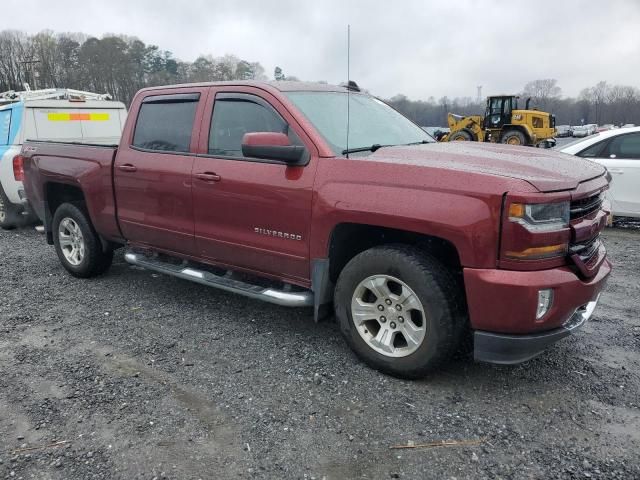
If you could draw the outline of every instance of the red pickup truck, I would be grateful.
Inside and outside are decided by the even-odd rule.
[[[356,89],[294,82],[227,82],[148,88],[135,95],[119,147],[26,141],[21,158],[27,196],[44,223],[48,243],[54,245],[61,263],[73,276],[92,277],[109,269],[115,248],[126,247],[125,260],[131,264],[282,305],[314,308],[315,318],[323,317],[333,304],[339,327],[353,350],[369,365],[393,375],[416,379],[444,361],[458,348],[462,338],[471,332],[476,360],[507,364],[527,361],[589,319],[611,269],[600,235],[608,217],[602,199],[610,181],[605,169],[590,161],[540,149],[460,142],[437,144],[419,127],[381,101]]]

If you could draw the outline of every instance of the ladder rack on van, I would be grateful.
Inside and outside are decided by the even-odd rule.
[[[43,89],[37,90],[15,91],[11,90],[0,93],[0,104],[23,101],[56,99],[74,101],[97,100],[112,100],[111,94],[101,94],[70,89]]]

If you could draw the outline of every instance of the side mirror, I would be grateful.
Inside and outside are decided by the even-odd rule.
[[[273,160],[277,160],[289,163],[297,163],[301,161],[306,149],[302,146],[296,146],[292,145],[287,135],[283,133],[267,132],[253,132],[244,134],[242,142],[242,154],[246,157]]]

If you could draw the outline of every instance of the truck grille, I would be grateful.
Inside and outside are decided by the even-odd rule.
[[[570,211],[570,219],[572,220],[580,218],[588,215],[600,209],[602,205],[604,199],[602,193],[598,193],[589,197],[577,200],[571,202]]]
[[[584,277],[590,277],[596,274],[600,264],[604,260],[605,250],[600,238],[600,234],[606,223],[606,214],[601,210],[604,199],[604,192],[599,192],[586,197],[572,201],[570,205],[570,214],[572,235],[573,239],[569,246],[569,256]]]
[[[572,244],[569,250],[571,254],[577,254],[582,261],[586,263],[596,254],[600,245],[600,236],[599,234],[588,241],[577,244]]]

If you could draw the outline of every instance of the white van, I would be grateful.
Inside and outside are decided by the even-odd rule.
[[[28,139],[96,144],[118,144],[126,118],[126,108],[123,103],[109,100],[111,96],[65,89],[50,89],[45,90],[18,92],[11,91],[0,94],[0,227],[8,230],[29,220],[29,208],[22,184],[23,175],[21,162],[15,158],[19,156],[23,142]]]

